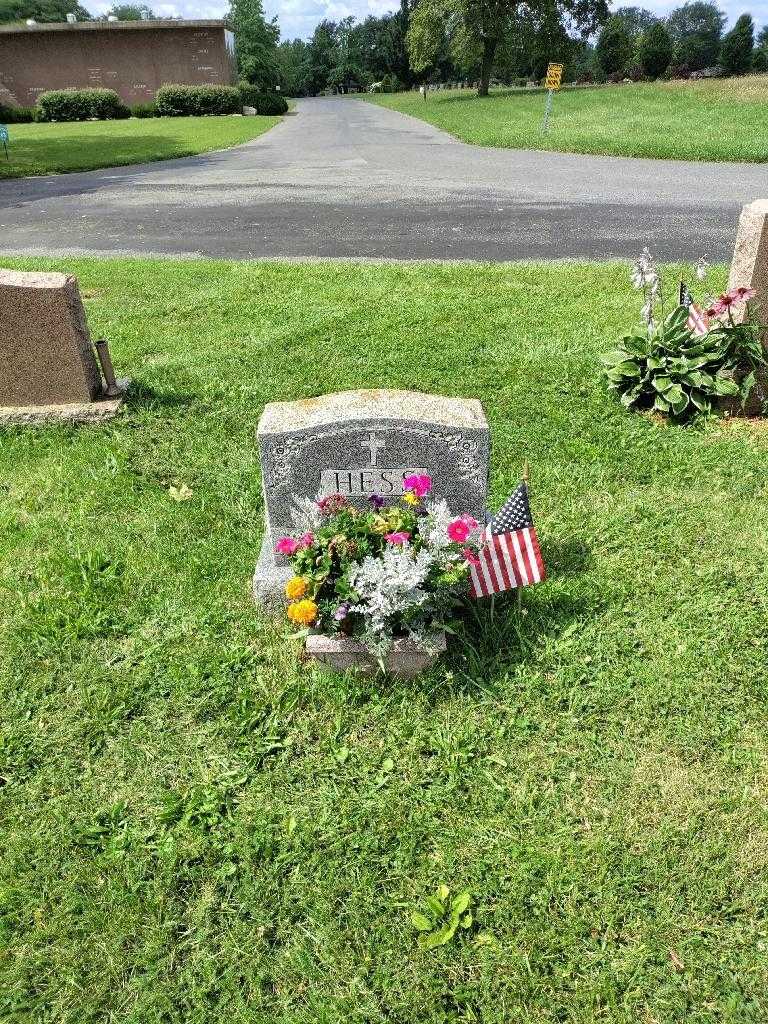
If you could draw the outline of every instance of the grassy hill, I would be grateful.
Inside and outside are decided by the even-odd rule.
[[[565,88],[555,95],[549,133],[540,133],[546,95],[543,91],[496,90],[488,98],[478,98],[473,91],[431,91],[426,101],[416,92],[368,96],[364,99],[418,117],[468,143],[485,146],[670,159],[761,162],[768,160],[768,75],[718,80],[638,84],[585,88]]]

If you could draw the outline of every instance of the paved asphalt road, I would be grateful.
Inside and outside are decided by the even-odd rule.
[[[297,111],[261,138],[238,148],[186,159],[83,173],[0,182],[0,252],[22,254],[156,254],[223,257],[316,257],[513,260],[524,259],[631,257],[647,244],[659,258],[692,260],[705,253],[713,259],[729,258],[741,204],[768,193],[768,169],[762,165],[670,162],[469,147],[415,119],[353,99],[321,98],[299,101]]]

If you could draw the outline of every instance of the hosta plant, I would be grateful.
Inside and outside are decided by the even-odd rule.
[[[646,251],[633,269],[632,280],[636,287],[642,288],[645,300],[642,312],[643,325],[620,340],[618,348],[602,356],[610,388],[616,391],[624,407],[655,411],[677,418],[711,410],[714,400],[739,396],[744,403],[755,385],[755,371],[766,362],[750,303],[755,293],[749,289],[737,288],[723,294],[702,311],[695,305],[677,305],[666,315],[660,277]],[[702,279],[707,270],[701,261],[696,275]]]

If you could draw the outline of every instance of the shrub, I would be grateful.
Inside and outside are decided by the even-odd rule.
[[[748,71],[751,65],[754,42],[754,27],[751,15],[745,14],[738,18],[733,28],[724,38],[721,45],[719,63],[729,74],[742,74]]]
[[[242,105],[257,108],[257,102],[261,92],[258,86],[246,81],[240,81],[237,86]]]
[[[232,86],[210,85],[198,86],[176,85],[163,85],[157,92],[155,98],[155,108],[158,116],[198,116],[231,114],[241,112],[242,103],[240,91]]]
[[[145,104],[137,104],[130,108],[131,116],[140,119],[156,117],[156,109],[154,103],[147,103]]]
[[[115,91],[107,89],[95,88],[93,89],[77,89],[55,90],[42,93],[38,98],[36,115],[38,121],[83,121],[91,119],[105,120],[127,118],[131,113]]]
[[[8,125],[12,124],[29,123],[35,120],[35,108],[11,107],[0,105],[0,123]]]
[[[691,72],[691,67],[687,64],[671,64],[667,70],[664,78],[675,79],[681,79],[686,80],[690,78]]]
[[[257,114],[273,116],[285,114],[288,109],[288,105],[284,97],[276,93],[259,93],[255,103]]]
[[[649,77],[642,66],[638,64],[632,64],[625,69],[624,77],[634,82],[641,82],[648,81]]]
[[[643,33],[639,43],[638,52],[639,60],[645,74],[652,78],[656,78],[662,75],[669,65],[672,58],[673,46],[671,38],[667,29],[663,22],[656,22]]]

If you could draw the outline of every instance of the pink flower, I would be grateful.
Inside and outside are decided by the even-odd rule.
[[[471,515],[465,514],[450,523],[447,528],[447,534],[450,540],[459,543],[464,543],[472,532],[479,524]]]
[[[314,542],[314,537],[311,532],[307,532],[299,538],[298,545],[302,548],[310,547]]]
[[[410,538],[410,533],[406,531],[398,531],[385,534],[385,540],[392,544],[401,545],[407,543]]]
[[[426,474],[411,474],[403,479],[403,486],[405,490],[412,491],[418,498],[422,498],[432,490],[433,482],[431,477]]]
[[[291,556],[298,550],[301,545],[294,538],[288,537],[283,537],[277,540],[276,551],[281,554]]]
[[[469,548],[462,549],[462,555],[465,561],[470,565],[477,568],[481,563],[479,557]]]
[[[738,301],[748,301],[754,298],[757,294],[755,289],[742,286],[740,286],[733,289],[728,293]]]

